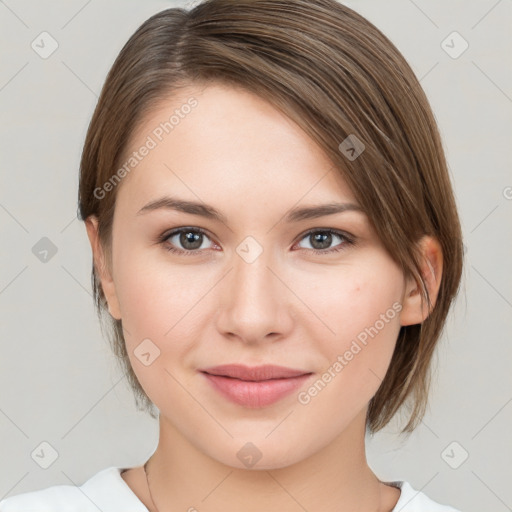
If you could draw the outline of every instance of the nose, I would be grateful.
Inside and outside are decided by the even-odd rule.
[[[221,284],[219,313],[216,318],[218,331],[224,336],[239,340],[247,344],[256,344],[266,340],[272,341],[286,337],[290,332],[293,326],[292,298],[293,294],[285,284],[286,280],[279,270],[272,262],[265,250],[253,261],[244,258],[237,253],[233,253],[232,268]]]

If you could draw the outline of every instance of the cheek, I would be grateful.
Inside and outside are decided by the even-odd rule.
[[[201,319],[209,317],[206,309],[212,306],[206,294],[213,284],[206,274],[194,272],[191,267],[171,265],[165,261],[165,256],[152,258],[145,254],[137,255],[135,251],[130,255],[119,259],[116,269],[116,287],[123,323],[125,343],[132,367],[140,383],[152,401],[160,407],[168,400],[178,401],[183,399],[183,389],[177,382],[187,387],[188,374],[182,371],[184,367],[188,366],[189,358],[201,338],[200,331],[204,327]]]
[[[128,329],[131,327],[143,336],[159,338],[170,337],[173,330],[178,329],[182,323],[190,323],[197,311],[201,309],[200,298],[206,294],[209,288],[208,276],[193,271],[191,267],[173,265],[165,261],[164,249],[161,249],[162,253],[153,257],[142,249],[139,254],[133,254],[129,257],[119,258],[116,276],[116,289],[122,315]]]
[[[403,278],[399,270],[393,265],[386,261],[376,261],[372,260],[364,264],[343,267],[316,275],[314,279],[296,280],[298,284],[296,289],[304,304],[311,314],[311,325],[315,325],[319,330],[322,324],[330,344],[335,344],[337,340],[342,344],[348,338],[354,337],[366,328],[371,326],[391,309],[389,316],[394,318],[399,316],[395,314],[397,306],[393,310],[393,304],[400,302],[403,283]]]
[[[348,389],[355,387],[366,388],[370,393],[384,376],[392,355],[400,328],[400,302],[403,280],[401,273],[395,265],[384,259],[354,268],[343,268],[337,273],[331,273],[328,280],[318,281],[314,288],[309,290],[308,296],[310,300],[308,305],[315,314],[307,324],[311,339],[315,340],[316,350],[322,351],[327,370],[345,376],[337,381]]]
[[[132,252],[129,257],[119,258],[116,274],[116,286],[125,333],[125,343],[133,368],[143,387],[153,389],[152,384],[164,374],[165,368],[180,368],[189,366],[192,354],[202,338],[201,332],[205,327],[205,323],[215,310],[216,304],[212,300],[213,294],[209,293],[218,279],[207,267],[201,272],[193,265],[172,265],[166,259],[166,254],[162,248],[162,254],[148,255],[148,251]],[[140,358],[140,354],[149,352],[157,357],[147,367]]]
[[[317,321],[310,331],[315,344],[315,349],[323,354],[324,367],[317,369],[317,379],[299,395],[299,403],[311,408],[307,411],[310,417],[330,415],[332,432],[339,432],[348,424],[357,412],[363,410],[377,391],[389,366],[400,328],[399,313],[401,307],[400,300],[400,273],[392,267],[386,269],[386,273],[379,278],[369,272],[350,279],[346,275],[344,279],[331,280],[332,294],[323,294],[323,298],[316,306],[323,305],[323,319],[336,333],[331,333]],[[316,290],[317,298],[320,290]],[[338,282],[338,287],[334,286]]]

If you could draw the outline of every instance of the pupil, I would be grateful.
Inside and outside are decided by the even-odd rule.
[[[330,233],[318,233],[314,235],[313,235],[315,244],[314,242],[312,245],[315,249],[321,249],[328,248],[331,242],[332,236]],[[317,242],[320,241],[320,247],[315,246],[316,241]]]
[[[201,239],[202,235],[200,233],[188,232],[183,232],[180,237],[180,243],[186,248],[191,249],[195,249],[201,247]]]

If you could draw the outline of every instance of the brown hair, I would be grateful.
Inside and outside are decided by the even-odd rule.
[[[177,8],[164,10],[145,21],[124,46],[109,72],[89,127],[80,164],[79,211],[81,221],[94,214],[98,219],[100,241],[110,260],[111,234],[117,187],[100,200],[94,192],[113,176],[136,128],[147,113],[178,87],[195,83],[222,82],[242,87],[263,97],[303,128],[333,161],[336,171],[345,179],[392,258],[402,267],[405,276],[413,276],[422,291],[422,300],[430,301],[420,268],[417,243],[423,235],[431,235],[439,241],[443,255],[443,274],[436,303],[427,319],[421,324],[401,327],[387,374],[369,405],[366,425],[370,432],[376,432],[387,424],[403,404],[409,406],[409,419],[402,432],[411,432],[422,418],[426,408],[432,356],[461,279],[463,255],[462,233],[443,149],[434,117],[425,94],[409,65],[390,40],[361,15],[333,0],[207,0],[189,11]],[[153,405],[136,378],[127,356],[121,322],[108,315],[106,321],[113,350],[123,364],[137,403],[155,417]],[[92,280],[95,302],[100,319],[109,310],[93,263]],[[358,158],[349,158],[339,148],[344,139],[361,141],[366,146]]]

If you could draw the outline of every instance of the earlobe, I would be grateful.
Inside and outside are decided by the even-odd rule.
[[[85,221],[86,228],[93,255],[94,265],[104,294],[107,301],[109,312],[114,319],[121,320],[121,315],[114,282],[110,271],[109,270],[105,255],[100,242],[98,232],[98,221],[96,216],[89,216]]]
[[[424,236],[419,243],[419,249],[422,261],[421,272],[430,297],[431,305],[430,309],[426,300],[422,301],[422,290],[418,283],[412,278],[407,280],[402,303],[402,309],[400,317],[402,326],[418,324],[422,323],[429,315],[436,302],[441,282],[443,267],[443,256],[441,247],[437,239],[430,236]]]

